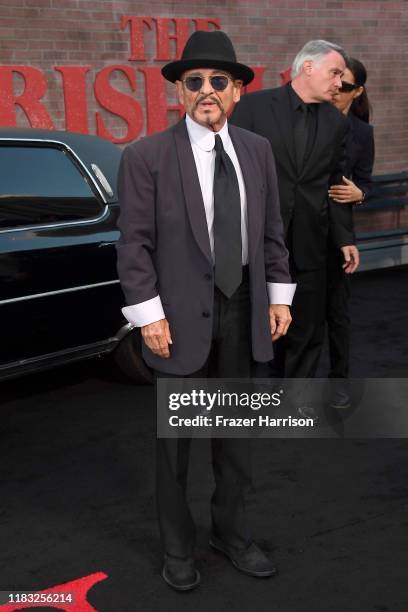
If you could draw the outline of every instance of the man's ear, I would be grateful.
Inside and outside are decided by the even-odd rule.
[[[178,100],[180,104],[184,105],[184,92],[183,83],[179,80],[178,79],[175,83]]]
[[[313,65],[313,61],[311,60],[305,60],[303,64],[303,70],[307,76],[310,76],[312,69]]]
[[[243,81],[239,80],[235,80],[234,82],[233,99],[234,103],[240,102],[239,101],[241,96],[241,92],[243,84]]]

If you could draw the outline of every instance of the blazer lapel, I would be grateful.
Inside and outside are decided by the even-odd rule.
[[[266,187],[262,183],[262,177],[259,176],[259,171],[253,162],[253,158],[248,150],[245,140],[237,129],[233,126],[229,125],[229,132],[240,166],[243,176],[245,185],[247,205],[248,229],[248,246],[249,260],[253,261],[255,257],[255,246],[257,245],[262,228],[263,216],[260,209],[261,199],[261,190]]]
[[[206,217],[203,199],[195,162],[184,118],[174,128],[174,135],[183,189],[187,210],[194,237],[198,244],[202,252],[212,264],[212,258]]]

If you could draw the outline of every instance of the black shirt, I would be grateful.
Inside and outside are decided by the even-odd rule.
[[[317,127],[317,103],[305,103],[298,95],[291,85],[287,88],[292,119],[294,142],[298,170],[299,174],[310,155],[314,145]]]

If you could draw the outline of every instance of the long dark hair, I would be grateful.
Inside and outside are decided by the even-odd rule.
[[[354,115],[363,121],[369,123],[371,108],[365,86],[367,78],[367,71],[363,64],[355,58],[349,57],[346,62],[347,67],[353,74],[356,85],[364,87],[362,94],[353,100],[350,110]]]

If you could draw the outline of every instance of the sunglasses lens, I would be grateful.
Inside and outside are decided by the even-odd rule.
[[[195,92],[199,91],[202,85],[203,81],[202,77],[198,76],[190,76],[185,79],[185,84],[187,88],[188,89],[193,92]]]
[[[223,91],[227,88],[228,84],[228,77],[223,75],[214,75],[209,78],[210,83],[212,88],[216,91]],[[190,91],[194,92],[198,92],[202,88],[204,77],[198,76],[190,76],[185,79],[185,85]]]
[[[228,77],[223,75],[217,75],[210,77],[210,82],[212,86],[215,91],[223,91],[227,88],[228,84]]]
[[[339,88],[340,92],[343,92],[348,93],[354,90],[356,85],[345,82],[342,82],[342,86]]]

